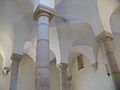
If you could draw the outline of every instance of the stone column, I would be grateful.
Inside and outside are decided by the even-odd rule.
[[[36,54],[36,66],[35,81],[35,90],[50,90],[50,74],[49,70],[50,72],[49,67],[49,29],[48,31],[49,27],[49,22],[52,18],[54,15],[54,10],[52,10],[47,7],[43,5],[41,6],[40,4],[37,9],[35,11],[33,17],[33,19],[37,21],[38,23],[37,41]]]
[[[98,42],[99,43],[103,43],[103,45],[105,49],[107,58],[108,58],[109,67],[111,72],[112,79],[115,86],[115,90],[120,90],[120,73],[117,63],[114,52],[112,45],[112,42],[113,38],[112,34],[104,31],[105,32],[103,32],[96,37],[96,39]]]
[[[22,55],[17,54],[13,54],[11,58],[12,59],[11,72],[11,76],[10,80],[11,78],[10,83],[10,89],[8,90],[17,90],[17,83],[18,79],[19,67],[20,60],[22,59]]]
[[[57,66],[59,66],[60,78],[60,90],[69,90],[68,87],[68,77],[67,70],[68,64],[64,63],[61,63]]]

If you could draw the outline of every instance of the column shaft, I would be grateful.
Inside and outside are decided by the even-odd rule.
[[[120,90],[120,74],[116,59],[112,45],[112,42],[113,38],[112,33],[111,33],[104,31],[103,32],[99,34],[96,38],[96,39],[98,42],[99,43],[103,43],[105,50],[109,65],[109,66],[111,73],[112,78],[114,86],[115,86],[115,90]]]
[[[36,75],[35,86],[35,90],[50,90],[50,79],[49,64],[49,33],[48,29],[49,25],[49,20],[48,16],[44,15],[42,17],[41,15],[38,19],[38,23],[39,27],[37,37],[37,47],[36,60],[37,58],[36,63]]]
[[[17,83],[18,79],[19,67],[20,60],[22,59],[22,56],[17,54],[13,54],[11,59],[12,59],[11,73],[11,77],[10,80],[11,78],[10,83],[10,90],[17,90]]]
[[[112,47],[112,40],[108,39],[106,39],[103,44],[105,48],[107,57],[108,59],[108,61],[111,73],[113,81],[114,84],[116,89],[114,90],[120,90],[120,74],[119,70],[115,56],[114,51]]]

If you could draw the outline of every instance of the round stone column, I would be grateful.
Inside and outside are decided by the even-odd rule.
[[[10,89],[8,90],[17,90],[17,83],[18,79],[19,67],[20,60],[22,59],[22,55],[16,54],[12,54],[11,60],[12,59],[11,72],[10,85]]]
[[[54,15],[54,10],[51,9],[43,5],[41,6],[40,4],[37,9],[36,7],[35,13],[34,11],[33,19],[37,21],[38,23],[37,41],[36,52],[36,66],[35,81],[35,90],[50,90],[50,77],[49,62],[49,58],[50,60],[49,55],[49,23],[52,18]]]
[[[115,90],[120,90],[120,73],[117,63],[115,56],[114,51],[112,47],[112,43],[113,37],[111,33],[105,32],[103,32],[97,36],[96,39],[99,43],[103,43],[103,45],[105,49],[106,55],[108,59],[109,67],[110,69],[113,82],[113,83],[115,86]]]
[[[39,27],[37,38],[37,53],[36,53],[37,55],[36,60],[37,58],[36,65],[36,79],[35,83],[36,89],[34,90],[50,90],[50,79],[49,64],[49,41],[48,36],[49,38],[48,33],[49,20],[48,16],[44,15],[46,16],[42,15],[44,16],[39,17],[38,21]]]
[[[57,66],[59,66],[60,78],[60,90],[69,90],[68,87],[68,75],[67,70],[68,64],[64,63],[61,63]]]

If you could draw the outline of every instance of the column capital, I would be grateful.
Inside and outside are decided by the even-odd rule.
[[[66,63],[62,63],[58,64],[59,69],[65,70],[66,68],[67,70],[68,64]]]
[[[53,9],[45,5],[41,4],[39,4],[35,10],[33,14],[33,20],[37,21],[39,17],[44,15],[47,16],[48,16],[50,22],[51,20],[55,15],[55,9]]]
[[[113,40],[113,36],[112,33],[104,31],[102,32],[98,35],[96,37],[96,41],[99,43],[101,43],[107,40]]]
[[[13,53],[11,57],[12,62],[13,60],[18,61],[20,61],[23,57],[23,55]]]

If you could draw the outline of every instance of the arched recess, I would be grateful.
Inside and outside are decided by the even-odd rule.
[[[89,22],[72,21],[66,21],[65,19],[58,16],[57,18],[56,16],[56,26],[58,34],[60,46],[60,49],[61,61],[65,63],[68,63],[69,58],[67,57],[71,56],[69,54],[72,47],[75,46],[83,45],[90,46],[94,47],[96,44],[96,42],[94,32],[92,27],[89,23]]]
[[[73,46],[70,51],[69,58],[69,69],[71,70],[72,67],[76,57],[81,54],[81,53],[89,58],[89,63],[90,61],[91,66],[96,63],[95,57],[94,54],[93,48],[92,48],[88,46],[84,46],[80,45],[82,46]],[[70,74],[72,73],[70,72],[69,72]]]

